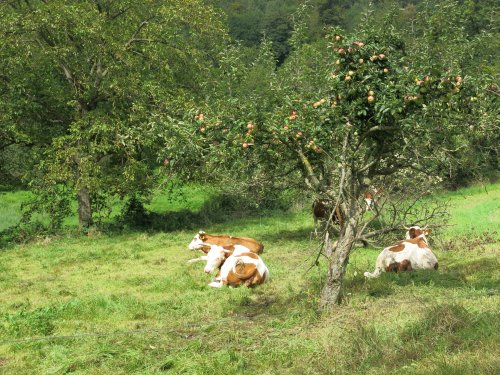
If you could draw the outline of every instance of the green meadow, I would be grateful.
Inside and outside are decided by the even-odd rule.
[[[156,197],[148,207],[156,216],[154,228],[146,231],[130,230],[109,234],[95,232],[90,236],[40,236],[29,242],[0,249],[0,374],[385,374],[500,374],[500,322],[499,273],[500,183],[440,194],[440,198],[450,202],[451,225],[431,236],[431,245],[439,260],[439,270],[382,275],[379,279],[365,280],[362,272],[373,269],[377,255],[386,244],[373,248],[356,248],[350,259],[341,303],[333,312],[318,311],[319,292],[324,280],[326,265],[313,266],[318,243],[310,237],[314,225],[307,204],[287,211],[261,211],[248,215],[222,215],[222,203],[213,189],[198,187],[184,188],[181,199],[170,200],[163,196]],[[271,281],[254,289],[238,288],[212,289],[207,286],[212,277],[204,273],[202,263],[187,264],[187,260],[201,255],[186,248],[197,230],[253,237],[265,243],[265,251],[262,257],[271,272]],[[0,193],[0,232],[19,221],[21,202],[28,198],[27,192]]]

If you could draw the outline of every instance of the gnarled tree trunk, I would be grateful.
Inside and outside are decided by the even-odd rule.
[[[356,217],[352,217],[346,220],[344,229],[340,234],[339,238],[336,245],[329,243],[331,239],[327,237],[326,249],[327,247],[327,257],[329,258],[327,278],[326,282],[321,292],[320,307],[323,309],[332,309],[339,301],[341,288],[351,250],[354,245],[356,237],[357,223]]]

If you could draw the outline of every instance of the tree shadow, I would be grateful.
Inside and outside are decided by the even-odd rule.
[[[498,278],[496,274],[498,269],[498,261],[494,258],[483,258],[466,263],[448,266],[441,264],[439,270],[417,270],[409,272],[393,273],[383,273],[379,278],[367,280],[362,274],[347,279],[344,285],[344,290],[364,292],[373,297],[386,297],[398,292],[396,287],[415,286],[430,286],[442,289],[462,289],[485,290],[491,293],[498,293]]]
[[[108,230],[119,230],[128,229],[152,232],[168,232],[180,230],[192,230],[227,222],[233,222],[236,220],[259,217],[264,210],[253,209],[246,206],[233,197],[222,194],[216,196],[212,196],[209,200],[205,201],[201,208],[197,210],[182,209],[182,210],[162,212],[161,213],[148,210],[140,203],[129,203],[128,209],[116,222],[109,224]]]
[[[307,239],[311,238],[312,228],[300,228],[295,230],[282,230],[278,232],[267,232],[263,233],[260,237],[261,240],[267,242],[275,242],[284,240],[289,241],[303,241]]]

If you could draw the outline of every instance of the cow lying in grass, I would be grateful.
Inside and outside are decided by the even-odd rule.
[[[216,245],[225,247],[227,250],[231,250],[235,245],[239,245],[246,248],[249,251],[254,253],[259,254],[263,252],[264,248],[263,244],[251,238],[243,237],[235,237],[227,235],[211,235],[201,231],[196,234],[191,242],[188,247],[191,250],[199,250],[205,253],[208,253],[210,249],[210,245]]]
[[[384,249],[377,258],[375,269],[373,273],[365,272],[364,276],[368,278],[376,278],[383,272],[393,272],[410,271],[414,269],[438,269],[438,260],[429,247],[426,236],[430,234],[432,230],[416,226],[408,228],[407,239],[398,242],[391,246]]]
[[[252,287],[263,283],[269,279],[269,272],[263,261],[257,254],[248,251],[245,247],[238,245],[234,245],[234,249],[230,250],[218,245],[210,245],[210,249],[205,256],[187,261],[190,263],[206,260],[206,265],[204,269],[205,273],[211,273],[216,269],[220,267],[220,271],[215,280],[210,283],[209,286],[219,288],[225,285],[234,287],[244,285],[248,287]]]

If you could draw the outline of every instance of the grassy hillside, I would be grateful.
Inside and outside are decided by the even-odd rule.
[[[255,237],[265,243],[263,258],[271,272],[272,281],[253,290],[243,288],[214,290],[207,287],[211,277],[203,273],[201,263],[187,265],[186,260],[199,255],[186,249],[196,230],[126,234],[118,236],[99,235],[82,238],[42,238],[32,243],[0,251],[0,374],[162,374],[386,374],[494,374],[500,372],[498,353],[499,336],[499,240],[496,231],[500,223],[500,183],[483,188],[472,188],[445,195],[442,199],[451,199],[453,224],[440,239],[432,242],[441,265],[439,271],[385,274],[378,279],[366,281],[362,272],[372,269],[380,249],[357,249],[351,257],[341,306],[331,313],[321,314],[317,311],[318,295],[324,276],[324,265],[310,269],[316,243],[308,239],[313,224],[308,212],[277,213],[219,222],[199,228],[211,232]],[[180,203],[158,198],[151,206],[155,211],[201,209],[205,203],[199,196],[211,197],[209,190],[187,191],[185,200]],[[1,195],[0,222],[2,226],[15,215],[15,211],[3,204],[8,196]]]

